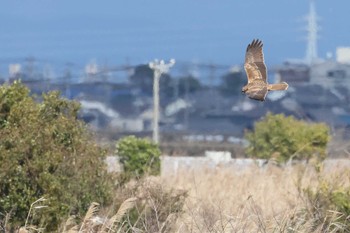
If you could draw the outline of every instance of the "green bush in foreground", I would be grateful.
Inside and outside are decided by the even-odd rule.
[[[158,175],[160,172],[160,151],[157,145],[153,143],[147,139],[137,138],[133,136],[128,136],[118,141],[116,147],[116,153],[119,157],[119,159],[124,168],[124,172],[123,174],[125,179],[128,180],[132,178],[142,177],[144,175]]]
[[[298,159],[304,159],[308,160],[315,156],[319,160],[323,160],[326,156],[326,147],[329,140],[329,129],[324,123],[313,123],[313,124],[298,120],[291,116],[287,117],[282,114],[275,115],[268,113],[265,118],[255,124],[254,131],[245,133],[245,138],[249,141],[249,145],[245,151],[248,156],[265,159],[275,158],[279,163],[283,163],[287,161],[292,157]]]
[[[92,201],[96,201],[104,205],[111,197],[111,180],[105,169],[104,157],[106,153],[93,141],[84,124],[76,118],[79,107],[78,103],[60,98],[59,93],[54,91],[43,95],[40,102],[36,101],[23,84],[16,82],[11,85],[4,85],[0,87],[0,220],[6,215],[10,215],[12,227],[16,227],[25,222],[31,203],[43,197],[48,200],[42,204],[47,207],[38,210],[30,221],[35,225],[46,228],[46,231],[54,231],[63,219],[70,214],[77,214],[78,216],[86,211]]]
[[[342,171],[335,176],[325,177],[321,172],[323,165],[321,165],[321,169],[317,170],[317,177],[316,186],[310,185],[305,188],[300,189],[305,205],[305,218],[311,221],[313,226],[316,227],[323,232],[349,232],[350,226],[349,218],[350,216],[350,198],[349,171]],[[337,228],[344,229],[348,229],[345,231],[337,231]]]

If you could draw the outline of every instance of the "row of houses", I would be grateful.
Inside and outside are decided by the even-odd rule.
[[[268,112],[292,115],[300,119],[316,122],[325,122],[333,128],[347,128],[350,124],[350,64],[328,60],[310,66],[300,64],[288,63],[273,68],[275,79],[288,82],[290,86],[286,92],[271,92],[265,102],[260,102],[249,99],[240,93],[235,93],[229,96],[223,95],[217,87],[204,88],[181,97],[161,99],[160,118],[160,128],[162,132],[176,133],[219,135],[229,135],[240,138],[246,130],[252,129],[254,123]],[[26,82],[33,92],[38,94],[53,89],[61,91],[66,97],[80,101],[82,108],[81,117],[95,129],[111,131],[117,133],[133,133],[150,132],[152,128],[153,108],[153,97],[143,93],[140,89],[127,83],[96,82],[68,83],[44,83],[39,80],[35,82]],[[230,72],[245,72],[241,69],[235,69]]]

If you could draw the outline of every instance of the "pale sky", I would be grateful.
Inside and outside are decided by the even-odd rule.
[[[304,58],[306,42],[305,43],[306,32],[302,30],[306,25],[302,18],[309,12],[309,0],[239,0],[178,0],[174,1],[158,0],[129,0],[125,1],[109,0],[98,1],[76,0],[2,0],[0,8],[0,61],[21,59],[28,56],[55,61],[66,61],[86,63],[92,59],[114,63],[123,63],[127,59],[134,64],[147,62],[155,58],[166,59],[174,58],[181,61],[193,61],[212,62],[228,65],[243,63],[245,47],[254,38],[263,39],[266,62],[270,64],[278,64],[289,58]],[[337,46],[350,46],[350,0],[316,0],[316,9],[320,19],[321,30],[318,50],[320,57],[325,57],[327,52],[334,52]]]

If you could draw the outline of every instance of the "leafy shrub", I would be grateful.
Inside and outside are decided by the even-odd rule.
[[[350,214],[350,197],[349,174],[345,173],[340,176],[332,177],[331,181],[327,179],[318,174],[317,181],[318,185],[316,187],[308,186],[302,190],[302,194],[304,197],[306,214],[306,218],[313,221],[313,226],[319,226],[322,232],[338,232],[335,227],[342,229],[350,229],[350,224],[349,220]]]
[[[275,115],[268,113],[265,118],[255,124],[254,131],[250,132],[246,132],[245,137],[249,142],[249,145],[246,149],[246,154],[252,157],[267,159],[273,158],[277,160],[277,162],[282,163],[288,161],[291,157],[299,159],[304,159],[308,160],[315,156],[320,160],[323,160],[326,156],[326,147],[329,140],[329,129],[324,123],[315,123],[311,124],[298,120],[291,116],[287,117],[282,114]]]
[[[60,98],[59,93],[55,91],[40,96],[41,102],[37,102],[26,87],[18,81],[9,86],[5,85],[0,87],[0,211],[1,215],[10,214],[13,227],[25,221],[31,203],[43,196],[48,200],[45,204],[49,207],[41,210],[42,215],[32,221],[39,226],[45,223],[48,231],[56,229],[63,217],[69,214],[83,214],[93,200],[103,204],[109,201],[111,194],[111,179],[106,171],[104,160],[106,152],[95,143],[84,124],[76,118],[79,108],[78,103]]]
[[[116,147],[116,153],[119,157],[120,162],[123,166],[125,179],[128,180],[132,178],[141,177],[144,175],[158,175],[160,172],[160,151],[157,145],[153,143],[147,139],[137,138],[134,136],[129,136],[118,140]]]

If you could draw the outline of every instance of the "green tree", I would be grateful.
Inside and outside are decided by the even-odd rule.
[[[4,85],[0,87],[0,212],[2,216],[8,213],[11,215],[11,221],[14,226],[23,224],[31,204],[42,196],[48,200],[45,204],[49,207],[39,210],[43,215],[31,220],[38,226],[46,226],[47,231],[54,231],[68,214],[83,214],[93,200],[103,204],[110,200],[112,188],[112,179],[106,170],[104,160],[106,152],[94,142],[83,122],[77,119],[77,114],[79,110],[79,103],[60,98],[59,92],[54,91],[42,95],[40,103],[30,94],[29,89],[19,82],[15,82],[11,85]]]
[[[134,136],[129,136],[118,140],[116,147],[116,153],[119,157],[119,159],[124,168],[124,172],[123,174],[125,179],[128,180],[132,178],[137,178],[141,177],[145,175],[158,175],[160,172],[160,151],[157,145],[147,139],[137,138]]]
[[[152,95],[153,91],[153,70],[147,65],[140,65],[135,68],[135,70],[134,74],[130,76],[129,80],[131,84],[135,85],[137,87],[146,94],[151,95]],[[168,96],[172,91],[173,87],[171,86],[172,81],[171,77],[167,74],[162,74],[161,78],[160,79],[160,94],[163,95]]]
[[[228,73],[221,77],[221,83],[219,87],[221,93],[225,96],[235,96],[241,94],[241,90],[242,88],[245,84],[247,79],[245,73],[244,75],[243,71],[236,71]]]
[[[328,127],[322,123],[313,123],[313,124],[298,120],[291,116],[287,117],[282,114],[275,115],[268,113],[265,118],[255,124],[254,131],[245,133],[245,138],[249,141],[249,145],[246,149],[246,154],[252,157],[267,159],[273,158],[282,163],[287,161],[292,157],[298,159],[304,159],[308,160],[315,156],[318,160],[323,160],[326,155],[326,147],[330,137]]]
[[[198,79],[192,76],[186,76],[188,77],[183,77],[179,78],[178,83],[178,87],[179,95],[181,96],[183,96],[187,93],[185,92],[192,93],[193,93],[201,89],[201,85]]]

